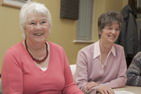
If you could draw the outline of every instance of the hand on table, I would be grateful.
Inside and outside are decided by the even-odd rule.
[[[94,82],[90,82],[86,84],[85,89],[87,91],[88,91],[92,88],[96,86],[98,86],[98,84]]]
[[[115,94],[113,90],[112,89],[112,88],[105,86],[98,86],[96,89],[96,91],[100,93],[101,94]]]

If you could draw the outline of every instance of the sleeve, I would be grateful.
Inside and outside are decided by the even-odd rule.
[[[102,84],[99,85],[104,85],[108,86],[112,88],[116,88],[125,86],[126,82],[127,82],[127,78],[126,74],[127,68],[125,57],[124,50],[122,50],[121,53],[121,58],[119,63],[117,64],[120,64],[116,66],[119,67],[118,73],[117,74],[117,78],[116,78],[113,80],[112,80],[109,82]]]
[[[127,75],[128,79],[127,81],[127,85],[137,86],[141,86],[141,61],[140,57],[141,55],[138,54],[138,56],[134,57],[127,71]]]
[[[72,75],[69,64],[67,57],[64,51],[64,62],[63,60],[64,64],[64,72],[65,82],[65,86],[63,90],[63,94],[83,94],[83,93],[74,82],[73,79]]]
[[[23,94],[23,79],[22,70],[19,63],[17,59],[18,58],[18,54],[17,57],[13,51],[11,51],[12,49],[6,53],[3,60],[2,73],[2,88],[3,94]]]
[[[85,90],[85,86],[88,82],[88,72],[87,65],[88,67],[87,62],[87,58],[85,54],[81,49],[78,53],[77,58],[76,72],[75,75],[75,81],[80,89],[86,94],[96,94],[96,90],[93,88],[88,91]]]

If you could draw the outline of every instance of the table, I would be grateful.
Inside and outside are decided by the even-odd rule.
[[[131,86],[124,86],[126,87],[118,88],[114,89],[114,91],[121,90],[119,91],[123,90],[135,93],[136,94],[141,94],[141,87]]]

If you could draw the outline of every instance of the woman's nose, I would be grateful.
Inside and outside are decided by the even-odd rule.
[[[115,33],[120,31],[116,29],[112,29],[112,31],[110,32]]]
[[[36,26],[36,29],[41,29],[42,27],[42,25],[38,23]]]
[[[112,33],[115,33],[117,31],[114,29],[113,28]]]

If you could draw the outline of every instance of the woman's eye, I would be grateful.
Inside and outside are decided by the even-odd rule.
[[[119,29],[115,29],[115,31],[119,31]]]
[[[46,21],[42,21],[41,24],[47,23],[46,22]]]
[[[37,23],[31,22],[30,25],[35,25]]]
[[[107,28],[110,30],[112,30],[112,28]]]

